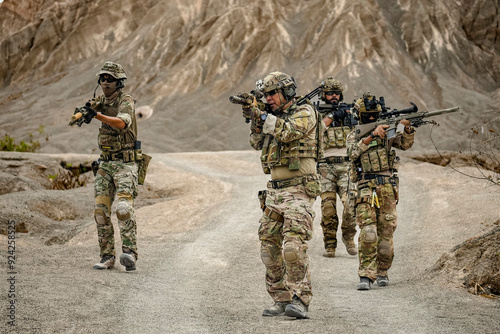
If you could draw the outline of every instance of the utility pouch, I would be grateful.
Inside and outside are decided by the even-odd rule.
[[[94,174],[94,178],[95,177],[99,168],[99,163],[100,165],[99,161],[93,161],[91,165],[93,174]]]
[[[120,151],[123,147],[121,142],[120,139],[120,135],[113,132],[114,131],[107,130],[103,128],[99,128],[98,141],[98,145],[101,151],[114,152]]]
[[[138,165],[138,184],[143,185],[145,181],[146,176],[149,163],[152,158],[152,157],[146,154],[142,153],[143,160],[137,161]]]
[[[384,148],[380,148],[377,152],[379,157],[381,171],[388,170],[389,168],[389,158],[387,152]]]
[[[318,175],[308,175],[303,178],[303,182],[306,194],[310,197],[313,198],[317,197],[321,192],[321,185],[320,176]]]
[[[381,170],[378,151],[372,151],[367,155],[369,155],[369,159],[371,164],[371,167],[373,172],[377,172]]]
[[[293,157],[289,158],[289,166],[288,164],[289,170],[299,170],[300,168],[300,158],[296,157]]]
[[[266,206],[265,204],[267,195],[267,190],[262,190],[258,192],[258,198],[260,202],[260,206],[263,211],[265,210]]]

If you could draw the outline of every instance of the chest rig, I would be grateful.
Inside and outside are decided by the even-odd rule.
[[[300,158],[315,158],[317,161],[320,150],[320,145],[318,145],[318,127],[316,126],[312,131],[316,135],[311,138],[310,133],[299,139],[289,142],[283,142],[276,140],[273,135],[266,135],[264,139],[263,146],[261,153],[261,163],[265,174],[270,174],[273,167],[288,166],[289,170],[300,170]],[[289,113],[284,113],[277,117],[282,119],[288,121],[298,107],[299,105],[295,104],[290,107]]]
[[[332,148],[339,148],[346,147],[346,139],[351,130],[350,127],[343,124],[343,121],[332,120],[332,123],[327,128],[324,132],[323,137],[323,144],[325,149]],[[323,118],[326,117],[327,113],[321,115],[319,122],[323,122]]]
[[[397,159],[396,152],[393,150],[389,150],[387,139],[375,138],[377,139],[372,140],[367,151],[360,155],[360,156],[354,163],[356,167],[358,173],[373,173],[386,171],[395,169],[395,163]]]
[[[98,142],[99,148],[102,152],[101,156],[106,160],[112,160],[121,159],[125,161],[132,161],[137,160],[135,156],[137,130],[136,126],[135,112],[132,115],[132,124],[124,131],[112,127],[104,123],[99,127]],[[98,97],[95,102],[95,108],[104,115],[114,117],[118,116],[118,109],[120,105],[125,99],[129,99],[133,107],[133,98],[128,94],[122,92],[112,104],[106,104],[103,96]]]

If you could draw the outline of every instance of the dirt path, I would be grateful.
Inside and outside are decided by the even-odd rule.
[[[309,244],[314,296],[310,308],[310,320],[292,320],[285,317],[263,318],[261,311],[272,303],[265,290],[264,267],[260,261],[257,231],[260,214],[256,194],[265,184],[267,177],[261,173],[257,152],[240,152],[156,154],[148,181],[158,189],[169,188],[170,194],[165,201],[138,209],[140,258],[137,272],[126,273],[121,266],[104,272],[90,269],[98,254],[94,225],[90,223],[74,238],[64,245],[39,246],[27,235],[19,235],[17,242],[19,259],[17,317],[16,332],[33,333],[332,333],[495,333],[500,325],[500,302],[472,295],[462,288],[441,280],[426,278],[425,270],[433,265],[443,253],[464,240],[487,230],[487,224],[500,216],[498,205],[499,193],[475,181],[452,172],[445,168],[403,159],[401,188],[402,200],[398,207],[399,225],[395,235],[396,257],[390,273],[391,284],[387,289],[374,286],[371,291],[357,292],[357,258],[348,255],[344,248],[339,248],[335,259],[322,258],[322,235],[318,215],[315,221],[315,236]],[[2,288],[1,303],[5,315],[6,288]],[[1,236],[0,241],[6,246],[6,237]],[[319,200],[314,205],[319,213]]]

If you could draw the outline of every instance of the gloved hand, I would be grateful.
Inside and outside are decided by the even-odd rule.
[[[90,103],[87,102],[84,108],[85,110],[85,114],[83,115],[84,119],[85,124],[89,124],[93,118],[97,115],[97,112],[90,107]]]

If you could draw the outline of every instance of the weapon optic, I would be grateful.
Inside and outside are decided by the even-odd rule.
[[[411,126],[416,127],[427,124],[439,125],[433,120],[424,120],[427,118],[443,114],[455,112],[459,110],[459,107],[454,107],[445,109],[430,111],[418,112],[409,110],[418,110],[417,106],[411,102],[412,107],[406,108],[393,113],[393,112],[386,113],[385,118],[381,119],[379,118],[377,121],[365,124],[358,124],[355,129],[356,137],[360,139],[380,125],[386,125],[390,126],[386,129],[387,137],[390,138],[394,137],[396,133],[397,127],[400,121],[404,119],[409,120]]]

